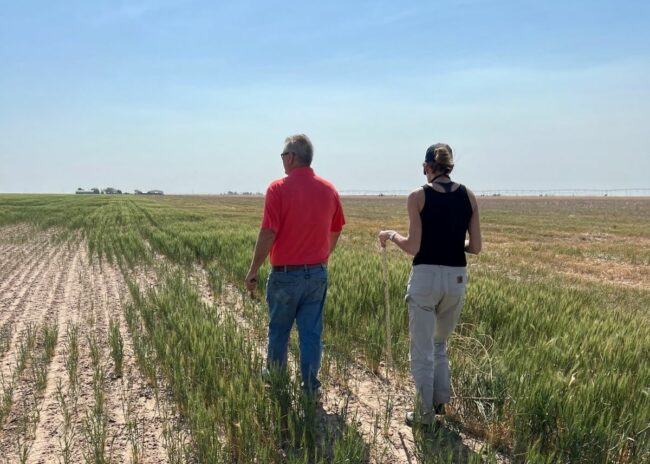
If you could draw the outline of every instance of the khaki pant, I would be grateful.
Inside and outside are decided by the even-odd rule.
[[[446,347],[447,340],[458,323],[464,301],[467,279],[466,268],[434,265],[415,265],[412,270],[407,287],[406,299],[409,311],[411,370],[414,380],[421,414],[430,413],[434,404],[448,403],[450,399],[450,370]]]

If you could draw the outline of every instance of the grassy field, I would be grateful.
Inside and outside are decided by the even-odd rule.
[[[449,418],[486,444],[485,452],[470,454],[464,461],[496,460],[495,449],[515,462],[649,463],[650,457],[650,199],[598,198],[480,198],[485,252],[469,261],[470,285],[461,323],[450,344],[454,397]],[[56,232],[52,239],[66,244],[82,240],[93,260],[120,268],[128,283],[130,299],[124,306],[124,318],[141,373],[152,386],[165,380],[173,393],[173,400],[187,424],[190,443],[170,455],[182,462],[318,462],[361,462],[382,460],[372,450],[380,445],[363,435],[363,426],[345,416],[353,411],[342,408],[343,426],[330,436],[319,434],[312,406],[301,399],[296,381],[279,382],[272,401],[259,377],[264,358],[257,342],[264,338],[265,304],[243,295],[238,315],[216,312],[204,302],[192,276],[201,271],[215,299],[237,286],[241,291],[261,216],[261,197],[141,197],[0,195],[0,231],[21,223]],[[381,227],[406,231],[405,198],[344,198],[347,224],[339,246],[331,260],[324,344],[324,386],[351,375],[359,366],[380,375],[385,357],[384,282],[376,234]],[[411,261],[393,246],[388,252],[392,317],[392,348],[397,378],[408,379],[408,319],[403,297]],[[430,440],[416,435],[414,453],[419,462],[457,461],[453,453],[433,452]],[[133,269],[159,269],[156,291],[147,291],[138,284]],[[89,434],[98,430],[96,455],[89,462],[102,462],[102,411],[88,418]],[[38,337],[33,327],[21,343],[56,337],[55,328],[47,326]],[[120,365],[119,333],[110,329],[113,365]],[[96,362],[97,403],[102,403],[102,367]],[[1,337],[0,352],[9,349],[8,337]],[[390,414],[390,398],[385,399],[385,410]],[[53,357],[46,349],[39,360]],[[58,327],[59,339],[67,328]],[[258,294],[263,295],[263,277]]]

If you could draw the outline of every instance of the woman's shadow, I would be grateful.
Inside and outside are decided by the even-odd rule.
[[[414,430],[414,436],[415,448],[414,450],[415,458],[412,462],[425,463],[435,463],[446,462],[463,464],[479,462],[483,462],[485,456],[476,452],[467,445],[460,434],[460,430],[455,424],[446,421],[436,422],[434,427],[421,430]]]
[[[313,463],[325,462],[330,463],[353,463],[366,464],[370,462],[372,444],[365,439],[356,427],[349,425],[356,422],[346,402],[335,411],[329,412],[325,410],[319,399],[293,391],[290,382],[273,382],[269,392],[272,399],[279,408],[281,445],[289,460]],[[435,428],[425,430],[413,429],[414,449],[406,451],[408,463],[465,463],[482,462],[482,456],[474,451],[465,444],[456,425],[445,421],[440,421]]]
[[[370,463],[370,446],[357,429],[348,424],[348,412],[345,407],[339,412],[326,412],[319,403],[314,410],[314,426],[317,431],[316,435],[320,438],[316,447],[318,454],[324,458],[324,462],[339,463]],[[484,462],[485,455],[470,448],[464,441],[457,424],[440,421],[437,427],[426,430],[414,430],[414,437],[415,447],[411,450],[405,450],[409,464],[422,463],[453,463],[464,464]]]

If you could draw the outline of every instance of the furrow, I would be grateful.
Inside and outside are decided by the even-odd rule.
[[[108,395],[110,407],[122,421],[117,423],[126,442],[122,449],[122,462],[132,461],[136,457],[143,463],[163,463],[168,462],[166,451],[163,446],[163,420],[159,412],[152,390],[140,373],[135,362],[135,355],[132,340],[128,332],[123,310],[123,306],[129,297],[123,276],[114,268],[104,267],[104,276],[107,293],[106,319],[119,322],[120,333],[124,343],[124,376],[116,381],[110,382]],[[159,401],[166,401],[160,397]]]
[[[85,258],[85,244],[78,244],[71,262],[65,273],[63,289],[59,299],[53,304],[57,304],[56,318],[59,329],[59,340],[50,367],[47,384],[44,394],[39,422],[34,435],[34,441],[32,451],[30,455],[30,462],[39,463],[51,462],[53,456],[62,455],[62,449],[66,438],[62,398],[65,402],[65,394],[70,388],[65,364],[66,358],[66,351],[64,342],[65,332],[69,324],[74,323],[73,318],[81,300],[81,288],[78,277]]]
[[[57,277],[56,271],[60,268],[57,258],[63,251],[62,247],[55,248],[51,247],[47,256],[40,259],[34,273],[24,273],[20,281],[21,289],[3,314],[1,324],[11,323],[13,327],[13,335],[10,343],[14,348],[20,332],[29,323],[38,322],[41,318],[32,314],[28,311],[34,304],[47,299],[47,295],[55,285]],[[15,361],[16,351],[10,349],[2,360],[2,375],[7,376]]]
[[[2,268],[6,270],[0,285],[0,309],[8,306],[15,293],[19,291],[24,280],[33,273],[36,266],[42,263],[41,257],[48,244],[41,242],[35,241],[26,245],[20,246],[14,255],[3,261]]]
[[[36,377],[29,369],[18,379],[14,394],[13,407],[7,419],[0,445],[3,454],[17,460],[29,455],[34,442],[34,437],[43,407],[43,396],[36,384]],[[56,253],[48,267],[45,283],[39,286],[32,299],[25,300],[20,310],[25,317],[24,324],[32,324],[40,330],[43,326],[50,326],[56,322],[64,288],[64,278],[69,272],[70,267],[63,266],[69,260],[70,252]],[[32,356],[31,365],[35,366],[38,361]],[[49,366],[44,366],[47,378],[49,376]],[[38,347],[33,353],[40,353],[43,347]],[[60,251],[64,248],[59,246]]]

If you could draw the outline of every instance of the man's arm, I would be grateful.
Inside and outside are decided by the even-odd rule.
[[[254,290],[257,282],[257,274],[259,269],[270,252],[276,236],[275,232],[271,229],[265,228],[261,228],[258,235],[253,256],[249,270],[245,280],[245,284],[248,290]]]

